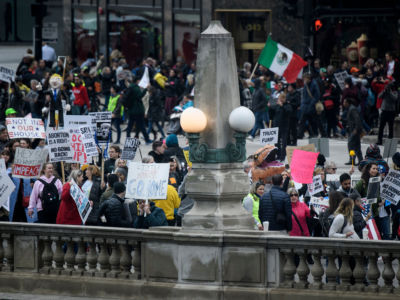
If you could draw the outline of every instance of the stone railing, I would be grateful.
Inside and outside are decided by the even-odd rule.
[[[173,290],[175,294],[170,299],[185,299],[189,288],[195,294],[205,294],[198,299],[210,299],[212,293],[223,293],[228,300],[230,288],[236,293],[240,288],[244,297],[273,294],[278,295],[296,295],[296,299],[317,293],[320,297],[347,295],[348,299],[366,299],[374,295],[383,295],[388,299],[396,299],[400,293],[399,283],[400,279],[400,243],[392,241],[357,241],[337,239],[290,237],[254,231],[235,231],[219,233],[186,232],[175,228],[158,228],[146,230],[81,226],[69,226],[0,222],[0,292],[12,290],[25,291],[36,285],[40,290],[33,292],[60,293],[60,288],[64,294],[94,296],[123,297],[134,293],[148,299],[156,299]],[[61,280],[63,285],[56,284]],[[182,294],[176,293],[179,288]]]

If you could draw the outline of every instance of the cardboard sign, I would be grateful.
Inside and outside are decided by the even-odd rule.
[[[140,143],[139,139],[127,137],[125,142],[121,157],[121,159],[126,160],[133,160],[135,157],[137,149],[140,145]]]
[[[311,197],[309,204],[311,207],[312,205],[315,211],[318,215],[323,212],[327,209],[329,208],[329,197],[319,198],[321,197]]]
[[[84,151],[87,157],[91,157],[99,155],[92,131],[90,126],[86,126],[84,127],[80,127],[79,130],[81,134],[81,139],[84,147]]]
[[[68,130],[47,130],[47,139],[49,151],[49,156],[50,162],[54,162],[67,161],[72,160],[73,156],[73,150],[71,146],[70,134]]]
[[[322,179],[321,175],[318,175],[313,177],[313,182],[310,184],[308,184],[308,190],[310,194],[312,196],[321,192],[324,190],[324,185],[323,187]]]
[[[350,77],[346,70],[342,72],[340,72],[334,73],[334,76],[338,84],[342,91],[345,89],[345,82],[346,78]]]
[[[1,66],[0,67],[0,80],[3,81],[10,83],[14,81],[15,81],[15,73],[12,69]]]
[[[309,145],[299,146],[288,146],[287,145],[286,150],[288,162],[289,166],[290,164],[292,159],[293,151],[296,149],[311,152],[315,152],[315,145],[313,144],[307,144]]]
[[[329,149],[329,139],[327,138],[312,138],[310,139],[309,140],[309,144],[314,144],[317,150],[316,151],[320,153],[326,157],[329,157],[330,154]]]
[[[384,145],[384,150],[383,157],[386,158],[392,157],[397,151],[397,145],[399,141],[399,139],[398,138],[395,138],[391,139],[386,139]]]
[[[381,180],[380,177],[373,177],[369,179],[369,181],[367,193],[367,198],[366,196],[368,203],[370,203],[371,204],[376,202],[379,194]]]
[[[7,208],[10,195],[11,195],[15,188],[15,186],[13,182],[8,175],[6,171],[7,170],[1,170],[0,173],[0,207],[4,205],[5,205]]]
[[[390,170],[388,174],[383,181],[382,184],[381,195],[380,193],[381,198],[390,202],[395,205],[397,205],[400,200],[400,171],[392,170]]]
[[[295,149],[293,152],[292,160],[290,165],[292,178],[295,182],[308,184],[313,182],[313,174],[317,158],[319,153],[311,152]]]
[[[37,139],[46,139],[46,135],[43,122],[41,119],[23,118],[7,118],[6,121],[7,128],[10,139],[22,138]]]
[[[90,205],[89,200],[86,196],[85,194],[73,180],[70,184],[70,194],[71,196],[74,200],[81,218],[83,224],[85,223],[92,209]]]
[[[106,112],[93,112],[88,114],[93,117],[92,121],[92,125],[96,127],[96,134],[95,136],[99,145],[104,145],[108,142],[111,129],[111,124],[112,112],[108,111]]]
[[[133,162],[129,162],[128,166],[129,168],[127,179],[127,187],[126,196],[127,198],[142,199],[166,199],[167,195],[167,190],[169,174],[170,163],[149,164],[137,163]]]
[[[18,178],[24,178],[28,179],[35,178],[39,178],[41,169],[42,169],[42,165],[46,162],[48,153],[48,149],[38,149],[34,150],[17,147],[16,149],[13,168],[12,173],[13,177]]]
[[[271,145],[275,145],[278,141],[278,136],[279,130],[280,129],[277,127],[272,128],[260,129],[260,144],[265,145],[269,144]]]

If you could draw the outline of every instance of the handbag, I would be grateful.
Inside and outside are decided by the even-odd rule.
[[[302,236],[306,236],[305,235],[304,231],[295,213],[292,211],[292,215],[294,216],[295,220],[299,227],[301,231],[302,235]]]
[[[286,227],[286,215],[283,213],[282,212],[278,212],[276,215],[276,216],[275,220],[278,225],[282,225]],[[275,210],[276,212],[276,208],[273,201],[272,196],[271,190],[269,193],[270,195],[270,199]]]
[[[315,109],[317,114],[321,114],[324,110],[324,106],[320,100],[318,100],[315,104]],[[306,90],[310,98],[314,99],[314,97],[313,97],[309,88],[306,84],[305,86],[306,88]]]

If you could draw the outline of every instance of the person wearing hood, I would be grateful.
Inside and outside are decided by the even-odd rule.
[[[265,112],[266,114],[267,102],[267,96],[265,91],[263,87],[262,86],[262,81],[264,80],[259,79],[255,79],[254,82],[254,90],[252,98],[252,110],[255,116],[255,124],[248,138],[248,139],[253,140],[257,132],[257,130],[265,128],[264,127],[264,123],[263,123]]]
[[[149,227],[162,226],[168,226],[167,220],[164,211],[160,208],[156,206],[154,202],[148,202],[147,204],[145,200],[138,200],[139,214],[135,219],[133,226],[134,228],[143,229],[148,229]]]
[[[167,136],[166,140],[166,144],[167,148],[164,152],[164,156],[168,158],[168,162],[170,157],[175,156],[177,157],[180,163],[185,163],[185,169],[186,167],[186,161],[183,150],[179,145],[177,136],[175,134],[171,134]]]
[[[385,160],[383,159],[379,148],[377,144],[370,144],[366,151],[365,159],[361,161],[358,167],[359,171],[362,172],[364,167],[368,164],[371,163],[375,163],[381,168],[387,171],[388,172],[389,170],[389,166]]]

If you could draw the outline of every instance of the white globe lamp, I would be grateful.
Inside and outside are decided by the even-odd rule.
[[[207,125],[207,118],[205,114],[199,109],[197,108],[192,107],[185,109],[181,116],[180,123],[183,130],[188,133],[199,133],[203,131],[206,127]]]
[[[247,133],[248,132],[254,127],[255,122],[255,118],[254,114],[251,110],[246,107],[242,106],[235,108],[230,114],[229,119],[229,123],[230,127],[236,131],[241,132]]]

